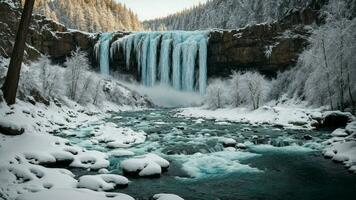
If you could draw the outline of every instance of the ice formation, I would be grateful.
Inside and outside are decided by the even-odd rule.
[[[147,32],[135,33],[119,39],[112,44],[110,53],[123,51],[126,66],[129,70],[133,58],[137,64],[138,70],[141,83],[146,86],[153,86],[159,83],[171,86],[178,90],[193,92],[198,90],[201,94],[205,93],[207,82],[207,56],[208,32],[204,31],[197,31],[193,32],[183,31],[175,31],[173,32]],[[112,59],[113,55],[110,56]]]

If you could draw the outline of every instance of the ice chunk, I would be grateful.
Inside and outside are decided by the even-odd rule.
[[[196,178],[202,178],[211,176],[222,175],[235,172],[244,173],[252,173],[261,172],[260,170],[241,163],[239,161],[254,157],[259,155],[254,153],[235,151],[224,151],[218,152],[208,154],[204,154],[198,153],[191,155],[183,155],[175,156],[177,160],[182,162],[182,169],[188,173],[191,177]]]

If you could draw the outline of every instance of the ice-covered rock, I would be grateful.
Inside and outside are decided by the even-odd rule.
[[[235,146],[237,143],[235,139],[229,138],[220,138],[219,141],[220,142],[222,143],[224,147],[235,147]]]
[[[168,169],[169,165],[170,165],[168,161],[155,154],[150,153],[146,155],[133,158],[125,160],[120,163],[120,166],[125,174],[132,175],[137,175],[145,177],[157,176],[161,176],[162,171]]]
[[[243,143],[239,143],[235,146],[239,149],[245,149],[248,147]]]
[[[329,111],[324,113],[323,114],[322,126],[324,127],[337,128],[344,127],[350,122],[353,120],[354,120],[354,118],[351,113],[338,111]]]
[[[350,134],[355,134],[356,132],[356,121],[352,121],[352,122],[348,124],[345,128],[346,133],[352,135]]]
[[[78,187],[79,188],[83,188],[90,189],[96,191],[107,191],[112,190],[118,188],[126,187],[128,186],[129,180],[125,177],[119,175],[109,174],[102,174],[100,175],[86,175],[79,178]]]
[[[171,194],[165,194],[161,193],[163,194],[156,194],[153,196],[153,200],[184,200],[184,199],[178,196],[179,195]]]
[[[139,144],[144,142],[146,138],[146,134],[142,131],[135,131],[129,128],[125,128],[119,127],[116,124],[112,123],[107,123],[105,124],[100,126],[91,133],[95,136],[91,139],[94,139],[101,143],[105,143],[107,147],[112,148],[127,148],[133,146],[131,145]]]
[[[344,129],[339,128],[335,130],[331,133],[332,136],[341,137],[345,137],[349,135],[345,132],[345,129]]]
[[[23,134],[25,130],[24,127],[20,126],[14,122],[10,121],[8,121],[2,118],[1,120],[0,118],[0,133],[4,134],[5,135],[19,135]]]

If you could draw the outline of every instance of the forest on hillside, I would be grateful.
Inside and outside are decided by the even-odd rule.
[[[269,23],[279,19],[284,16],[289,11],[293,9],[304,8],[312,3],[317,6],[319,2],[325,1],[323,0],[237,0],[210,0],[205,4],[201,4],[174,14],[161,18],[144,22],[145,29],[150,30],[198,30],[215,28],[228,29],[234,29],[250,25],[261,23]],[[348,5],[353,5],[351,9],[354,14],[356,10],[356,6],[353,0],[347,0]]]
[[[103,0],[99,1],[95,0],[36,0],[34,8],[35,12],[36,12],[61,23],[70,28],[90,32],[106,32],[120,30],[142,30],[141,23],[135,13],[124,5],[114,0]]]

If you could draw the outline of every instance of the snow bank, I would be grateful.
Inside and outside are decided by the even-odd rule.
[[[153,197],[154,200],[184,200],[184,199],[174,194],[155,194]]]
[[[314,127],[312,125],[317,122],[313,119],[315,115],[316,116],[321,115],[320,109],[311,109],[301,108],[297,106],[289,106],[265,106],[260,108],[256,110],[251,110],[247,108],[226,108],[214,110],[209,110],[204,107],[186,108],[179,110],[178,116],[198,118],[202,118],[213,119],[220,121],[225,121],[240,122],[249,123],[253,125],[263,124],[267,123],[269,124],[282,126],[286,128],[296,129],[311,129]]]
[[[43,190],[39,192],[33,193],[26,193],[21,195],[16,199],[19,200],[50,200],[48,199],[55,200],[73,199],[78,200],[133,200],[135,199],[127,195],[119,193],[104,193],[94,192],[89,190],[79,189],[74,190],[62,189],[57,189],[55,190]]]
[[[131,147],[131,146],[136,144],[140,144],[144,142],[146,138],[146,134],[142,131],[135,131],[129,128],[125,128],[119,127],[116,124],[112,123],[106,123],[93,130],[92,134],[95,136],[91,138],[103,143],[105,143],[107,147],[112,148],[126,148]]]
[[[331,159],[336,162],[342,163],[348,168],[350,172],[356,173],[356,140],[355,142],[356,134],[356,121],[353,121],[346,126],[345,129],[336,129],[332,134],[334,137],[324,142],[327,146],[324,150],[324,156]]]
[[[107,191],[115,189],[115,188],[124,187],[128,185],[129,181],[127,178],[119,175],[109,174],[103,174],[101,175],[86,175],[79,178],[78,188],[85,188],[97,191]]]
[[[161,175],[162,171],[163,170],[168,169],[169,165],[170,165],[168,161],[155,154],[150,153],[143,156],[141,156],[125,160],[120,163],[120,166],[123,170],[125,174],[134,175],[138,175],[144,177],[153,176],[157,176]]]

